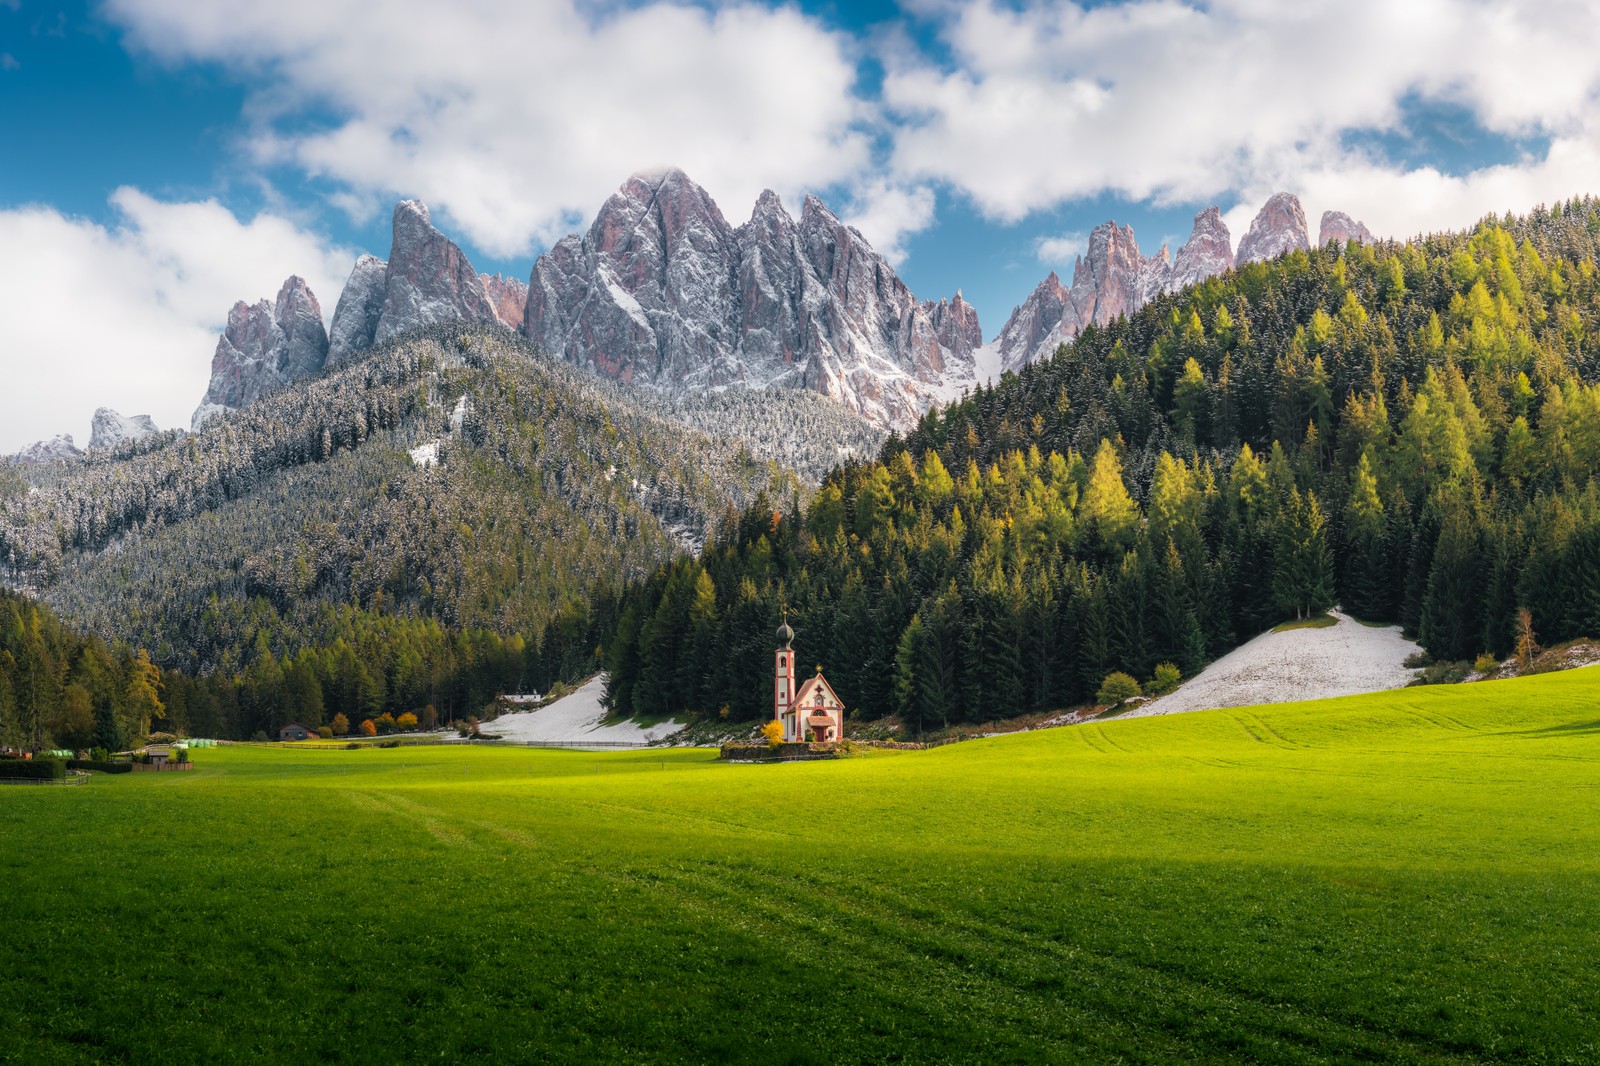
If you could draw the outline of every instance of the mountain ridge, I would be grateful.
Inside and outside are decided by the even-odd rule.
[[[1140,253],[1132,228],[1109,221],[1095,228],[1067,286],[1051,271],[986,345],[976,311],[961,295],[919,300],[861,233],[840,220],[817,196],[806,196],[797,220],[770,189],[759,196],[748,221],[732,227],[710,195],[677,167],[633,175],[603,204],[585,234],[570,234],[534,260],[526,286],[517,278],[477,273],[464,251],[434,226],[427,205],[409,198],[394,205],[389,259],[359,255],[324,328],[320,301],[301,277],[288,277],[275,298],[236,302],[218,339],[207,389],[190,427],[299,380],[351,361],[384,339],[439,321],[499,323],[573,364],[618,381],[678,394],[735,387],[802,389],[830,397],[876,427],[905,431],[928,411],[991,377],[1047,356],[1090,324],[1103,325],[1160,295],[1273,254],[1309,247],[1303,211],[1293,194],[1277,193],[1261,209],[1235,255],[1227,226],[1214,205],[1196,213],[1193,230],[1174,258],[1165,247],[1149,258]],[[1323,214],[1318,243],[1373,240],[1367,228],[1340,211]],[[71,457],[75,450],[59,440],[30,446],[30,457]]]

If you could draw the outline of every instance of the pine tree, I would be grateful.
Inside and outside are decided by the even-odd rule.
[[[1377,483],[1366,455],[1362,453],[1358,460],[1345,513],[1343,558],[1340,570],[1342,604],[1345,610],[1356,617],[1369,620],[1380,620],[1389,617],[1392,600],[1390,593],[1391,580],[1386,547],[1384,510],[1377,489]]]
[[[1333,601],[1333,564],[1326,537],[1326,522],[1314,493],[1301,494],[1298,489],[1292,489],[1280,515],[1275,532],[1272,587],[1276,604],[1283,612],[1294,611],[1296,618],[1304,618],[1330,607]]]
[[[1473,516],[1465,504],[1455,503],[1448,507],[1441,522],[1437,544],[1433,553],[1418,628],[1419,639],[1436,657],[1454,660],[1473,658],[1477,653],[1482,631],[1479,594],[1482,581],[1482,563],[1479,537]]]

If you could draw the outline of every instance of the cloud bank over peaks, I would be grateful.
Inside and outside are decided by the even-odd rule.
[[[1239,205],[1227,221],[1244,221],[1276,189],[1298,189],[1308,201],[1337,203],[1388,236],[1465,225],[1489,210],[1517,209],[1592,188],[1600,133],[1600,58],[1590,44],[1600,35],[1600,8],[1428,0],[1400,5],[1373,0],[1266,5],[1245,0],[1224,0],[1201,7],[1156,0],[1115,6],[1062,3],[934,5],[948,59],[901,47],[887,58],[882,102],[893,129],[891,170],[901,178],[957,187],[993,219],[1010,222],[1055,205],[1105,193],[1160,206],[1214,202]],[[1421,102],[1457,106],[1483,129],[1506,138],[1549,138],[1548,153],[1451,175],[1432,167],[1407,168],[1346,144],[1353,132],[1405,133],[1409,107]],[[1526,76],[1530,61],[1551,74],[1549,83]]]
[[[856,94],[855,42],[794,9],[747,4],[627,6],[475,0],[445,9],[425,0],[395,0],[378,13],[362,0],[288,0],[265,6],[246,0],[111,0],[107,8],[136,46],[170,61],[221,62],[252,73],[256,85],[251,106],[263,127],[255,139],[263,163],[291,165],[347,188],[346,207],[375,210],[402,194],[422,197],[476,247],[498,257],[520,256],[553,242],[590,215],[621,177],[650,167],[676,165],[700,177],[721,203],[750,204],[769,186],[796,202],[805,190],[847,185],[871,167],[866,104]],[[332,123],[309,121],[307,115],[338,115]]]
[[[107,227],[37,205],[0,210],[0,320],[3,324],[9,400],[0,419],[0,454],[10,454],[30,442],[67,431],[84,441],[97,406],[149,413],[160,427],[186,426],[196,382],[204,380],[216,336],[234,302],[272,296],[290,274],[301,274],[331,307],[354,256],[279,216],[265,213],[243,221],[215,201],[167,202],[126,186],[110,197],[118,220]]]

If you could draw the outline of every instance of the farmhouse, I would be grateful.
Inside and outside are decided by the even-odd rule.
[[[279,728],[280,742],[308,740],[313,733],[304,726],[297,723],[292,723]]]
[[[843,736],[844,711],[842,703],[818,667],[815,675],[796,688],[792,629],[785,621],[776,632],[780,645],[776,653],[774,717],[783,725],[783,740],[787,742],[804,741],[828,742],[841,740]]]

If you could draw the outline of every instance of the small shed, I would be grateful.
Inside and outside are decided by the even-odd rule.
[[[309,739],[313,734],[307,727],[297,723],[292,723],[279,728],[279,741],[297,741]]]
[[[150,765],[157,768],[164,766],[172,756],[171,748],[151,746],[146,749]]]

